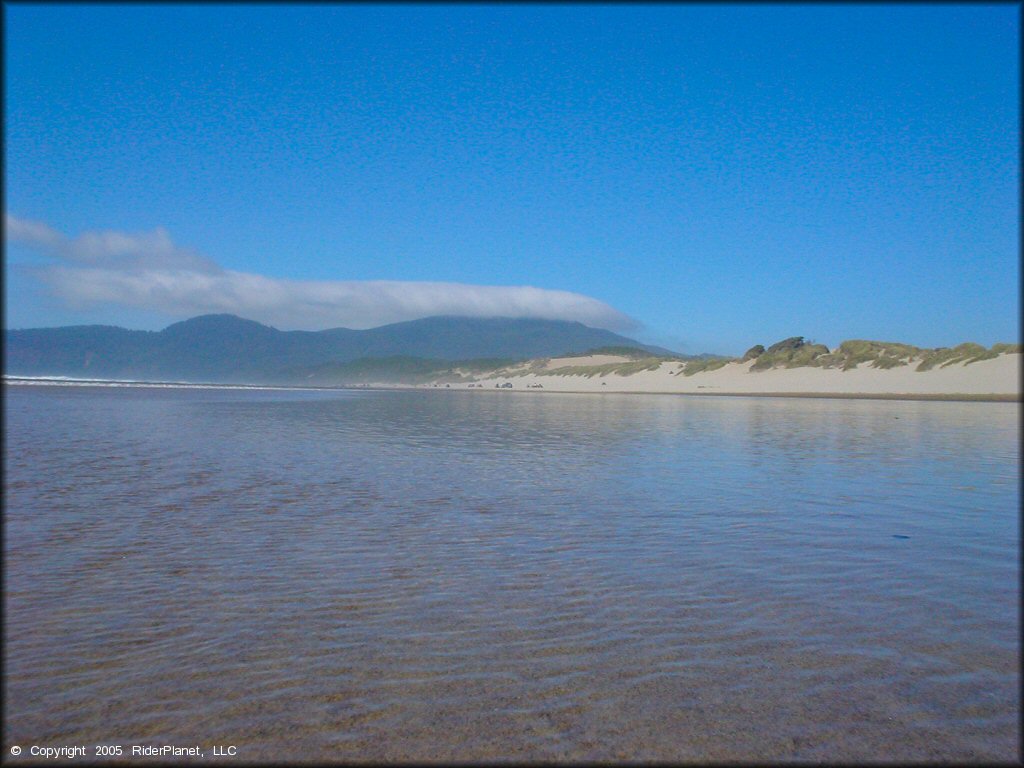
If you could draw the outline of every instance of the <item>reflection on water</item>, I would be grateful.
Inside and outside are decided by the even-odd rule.
[[[6,743],[236,744],[244,760],[820,760],[1013,760],[1018,749],[1018,611],[1019,405],[1013,404],[430,392],[300,392],[8,386],[5,391]]]

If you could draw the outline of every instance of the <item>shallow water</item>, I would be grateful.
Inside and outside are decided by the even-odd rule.
[[[1016,760],[1019,755],[1019,408],[1018,404],[464,392],[302,392],[7,385],[5,389],[5,746],[88,744],[234,746],[245,761],[716,760]]]

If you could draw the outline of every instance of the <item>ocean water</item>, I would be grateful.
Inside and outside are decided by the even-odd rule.
[[[121,745],[231,746],[246,762],[351,761],[1011,761],[1019,759],[1019,601],[1020,417],[1019,404],[476,392],[302,391],[6,385],[5,394],[4,520],[4,749],[38,747]]]

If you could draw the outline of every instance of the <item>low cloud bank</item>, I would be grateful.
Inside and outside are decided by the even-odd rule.
[[[87,232],[71,239],[44,223],[25,220],[6,213],[5,235],[9,243],[20,243],[57,261],[30,271],[73,308],[107,304],[154,310],[180,319],[206,313],[231,313],[284,329],[316,330],[331,327],[365,328],[437,315],[525,317],[578,321],[590,326],[623,331],[637,326],[634,320],[599,300],[576,293],[525,286],[506,287],[434,282],[377,281],[296,281],[227,270],[202,255],[176,245],[162,227],[147,233]]]

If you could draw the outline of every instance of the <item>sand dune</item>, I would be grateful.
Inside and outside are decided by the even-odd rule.
[[[626,363],[630,362],[631,358],[618,355],[599,354],[595,355],[571,357],[552,358],[546,361],[544,367],[548,370],[552,370],[565,367],[578,366],[587,366]]]
[[[606,392],[779,395],[792,394],[835,396],[991,396],[995,399],[1021,398],[1021,354],[1003,354],[996,358],[965,364],[960,363],[918,372],[913,364],[887,369],[874,368],[864,364],[848,371],[813,367],[785,368],[751,371],[752,362],[733,362],[713,371],[684,376],[680,362],[664,362],[655,370],[645,370],[626,375],[611,373],[587,375],[543,375],[548,370],[600,365],[622,361],[610,356],[562,358],[531,369],[527,364],[497,378],[482,378],[473,383],[473,389],[495,389],[495,385],[510,382],[513,390],[536,392]],[[468,389],[471,384],[461,382],[447,384],[451,389]],[[425,386],[446,386],[432,383]]]

